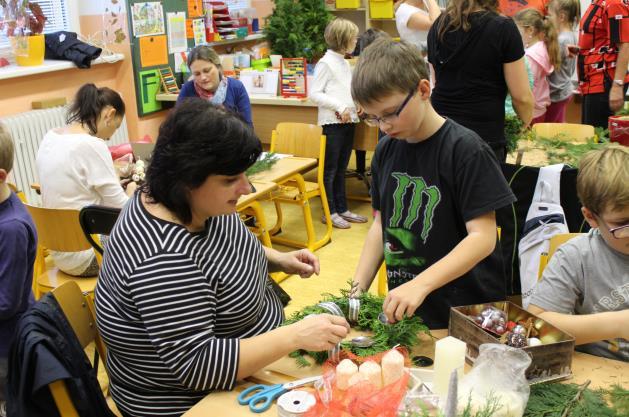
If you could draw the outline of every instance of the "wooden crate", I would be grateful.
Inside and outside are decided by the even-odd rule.
[[[457,338],[467,343],[466,359],[470,364],[474,362],[479,353],[479,345],[486,343],[500,343],[498,337],[486,331],[477,325],[470,316],[479,315],[482,310],[490,306],[506,311],[508,320],[516,322],[525,321],[532,317],[534,327],[538,330],[540,339],[544,344],[537,346],[528,346],[523,349],[532,357],[532,362],[526,372],[526,377],[530,383],[536,383],[567,378],[571,375],[572,356],[574,351],[575,343],[574,337],[562,331],[511,302],[499,302],[457,307],[451,308],[449,324],[449,335]]]

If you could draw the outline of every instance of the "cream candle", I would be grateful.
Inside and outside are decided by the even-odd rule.
[[[449,336],[436,342],[435,347],[434,376],[434,392],[442,397],[447,394],[450,377],[453,370],[457,369],[459,381],[462,378],[465,361],[466,343],[454,337]]]

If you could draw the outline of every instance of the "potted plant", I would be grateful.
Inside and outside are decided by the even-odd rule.
[[[40,6],[36,3],[30,2],[27,0],[0,0],[0,5],[4,12],[4,20],[1,25],[0,28],[6,27],[6,34],[11,40],[18,65],[30,66],[39,65],[43,63],[45,51],[45,39],[42,33],[47,19],[44,15]]]
[[[309,64],[316,62],[325,52],[327,48],[324,38],[324,31],[332,16],[326,9],[323,0],[275,0],[275,8],[265,27],[265,34],[271,45],[272,53],[292,58],[306,58]]]

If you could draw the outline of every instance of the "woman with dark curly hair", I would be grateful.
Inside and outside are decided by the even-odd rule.
[[[333,347],[347,334],[348,326],[345,319],[328,315],[319,315],[279,328],[284,318],[282,306],[268,279],[268,271],[279,270],[304,277],[319,273],[319,261],[307,250],[283,253],[262,246],[242,222],[236,212],[238,198],[252,191],[244,172],[261,153],[261,145],[252,128],[234,114],[200,99],[190,99],[184,101],[172,111],[161,127],[144,184],[125,207],[110,236],[96,292],[97,324],[108,350],[107,362],[112,396],[124,416],[180,416],[212,390],[231,390],[236,382],[296,349],[325,350]]]

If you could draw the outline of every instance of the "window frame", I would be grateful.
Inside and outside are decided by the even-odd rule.
[[[67,28],[64,30],[80,33],[79,5],[79,0],[56,0],[61,2],[65,2],[66,10],[66,14]],[[0,36],[0,52],[6,53],[11,47],[6,36],[2,33]],[[46,27],[43,32],[46,33]],[[50,1],[56,1],[54,0],[47,0]]]

